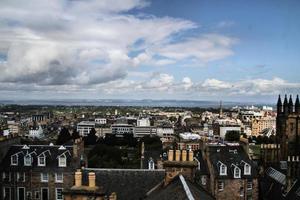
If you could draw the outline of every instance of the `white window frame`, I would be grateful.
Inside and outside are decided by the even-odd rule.
[[[49,180],[49,174],[47,173],[41,173],[41,182],[48,182]],[[47,180],[45,179],[44,178],[44,174],[47,174]]]
[[[11,196],[12,198],[11,194],[12,196],[11,190],[12,192],[11,187],[6,187],[7,186],[3,187],[3,195],[2,196],[4,200],[5,195],[4,197],[5,193],[5,189],[9,188],[7,189],[9,189],[9,199],[7,200],[11,200]]]
[[[22,188],[24,189],[24,200],[26,200],[26,188],[24,187],[17,187],[17,199],[21,199],[19,197],[19,189]]]
[[[12,155],[11,158],[11,165],[15,166],[18,165],[18,155],[16,154],[14,155]],[[16,162],[12,162],[15,160],[13,158],[15,157],[16,158]]]
[[[202,185],[206,185],[207,184],[207,180],[205,176],[202,176],[201,179],[201,183]]]
[[[29,155],[25,155],[24,158],[24,166],[31,166],[32,162],[32,158],[31,155],[27,154]],[[31,164],[27,163],[28,159],[29,158],[30,163]]]
[[[227,175],[227,166],[225,164],[221,163],[220,168],[220,175]]]
[[[234,178],[241,178],[241,171],[239,167],[235,166],[234,171]],[[237,174],[237,172],[238,172],[238,173]]]
[[[63,183],[64,176],[62,172],[60,173],[55,173],[55,182],[58,183]],[[62,179],[60,181],[58,178],[58,174],[61,174]]]
[[[220,181],[220,179],[217,183],[217,187],[218,191],[223,191],[224,189],[224,181]]]
[[[20,176],[22,173],[23,177],[23,181],[21,181],[21,182],[25,182],[25,172],[17,172],[17,182],[20,182],[19,180],[21,176]]]
[[[58,157],[59,167],[66,167],[67,165],[67,160],[66,155],[62,154],[64,155],[62,155]],[[61,161],[65,160],[64,161],[64,162]],[[62,159],[64,160],[61,160]]]
[[[253,184],[252,180],[247,180],[247,191],[249,191],[253,189]],[[249,187],[250,186],[252,187]]]
[[[46,159],[45,155],[40,155],[38,158],[38,166],[46,166]],[[45,163],[41,163],[41,160],[45,161],[43,162]]]
[[[63,200],[64,198],[62,193],[63,189],[64,188],[55,188],[55,199],[58,200]],[[58,194],[57,190],[61,190],[61,197],[63,198],[58,198]]]
[[[41,189],[40,196],[40,200],[44,200],[43,197],[43,189],[47,189],[47,199],[49,200],[49,188],[47,187],[42,187]]]
[[[8,176],[8,182],[12,181],[11,180],[11,173],[9,172],[3,172],[2,174],[2,178],[3,182]]]
[[[34,199],[38,200],[42,198],[40,196],[40,191],[35,191],[34,194]],[[38,198],[36,197],[38,194]]]
[[[251,166],[249,164],[245,163],[244,168],[244,175],[251,175]]]

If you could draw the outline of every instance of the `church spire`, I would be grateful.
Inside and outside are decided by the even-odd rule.
[[[295,103],[295,113],[300,114],[300,107],[299,96],[297,95]]]
[[[293,106],[294,108],[293,104],[292,95],[290,95],[288,106],[288,109],[289,113],[293,113]]]
[[[277,113],[279,113],[277,114],[282,113],[282,104],[281,97],[279,94],[277,104]]]
[[[283,108],[284,114],[288,114],[288,103],[287,96],[285,93],[284,103],[283,104]]]

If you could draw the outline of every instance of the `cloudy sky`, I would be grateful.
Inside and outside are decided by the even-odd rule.
[[[65,99],[69,98],[84,99],[103,99],[107,98],[122,99],[168,99],[258,101],[275,102],[279,93],[300,93],[300,0],[256,0],[250,1],[234,0],[228,1],[206,0],[72,0],[0,0],[0,99]]]

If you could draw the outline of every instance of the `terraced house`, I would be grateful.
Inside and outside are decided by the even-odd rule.
[[[11,146],[6,155],[2,161],[0,170],[1,174],[0,184],[1,188],[0,192],[1,196],[1,199],[10,200],[23,200],[27,199],[42,200],[62,200],[63,198],[62,192],[64,188],[68,188],[73,185],[73,178],[74,170],[81,166],[80,161],[83,156],[83,142],[79,139],[75,141],[74,145],[66,146],[57,146],[52,144],[48,145],[15,145]]]

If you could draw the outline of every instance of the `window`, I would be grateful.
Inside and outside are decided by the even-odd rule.
[[[63,173],[56,173],[55,176],[55,182],[60,183],[64,182],[63,181]]]
[[[3,181],[10,181],[10,172],[3,172],[2,177]]]
[[[25,200],[25,188],[23,187],[18,187],[17,197],[19,197],[16,199],[21,200]]]
[[[35,199],[38,199],[36,200],[40,199],[40,192],[39,191],[35,191]]]
[[[31,156],[30,155],[26,155],[24,158],[24,165],[27,166],[31,166]]]
[[[223,164],[221,164],[220,167],[220,175],[227,175],[227,167]]]
[[[218,181],[218,186],[217,184],[218,188],[218,191],[223,191],[224,189],[224,182],[222,181]]]
[[[202,185],[206,185],[206,178],[207,177],[203,176],[201,178],[201,183]]]
[[[235,167],[234,170],[234,178],[240,178],[241,176],[240,169],[237,167]]]
[[[23,172],[17,172],[17,181],[20,182],[25,182],[25,173]]]
[[[48,188],[42,188],[41,191],[41,199],[44,200],[49,200],[49,193]]]
[[[251,180],[247,180],[247,190],[252,190],[252,181]]]
[[[59,158],[59,167],[66,167],[66,156],[65,155],[61,155]]]
[[[41,173],[41,182],[48,182],[48,173]]]
[[[150,170],[154,170],[155,168],[154,161],[151,159],[148,163],[148,169]]]
[[[60,188],[56,188],[56,200],[63,200],[62,190],[64,189]]]
[[[30,192],[26,192],[26,199],[31,199],[32,197],[32,193]]]
[[[13,155],[12,157],[11,155],[11,165],[18,165],[18,156],[17,155]]]
[[[42,155],[38,157],[38,166],[46,166],[46,159],[44,155]]]
[[[245,164],[244,167],[244,175],[251,175],[251,166],[249,164]]]
[[[6,200],[11,200],[11,188],[9,187],[4,187],[3,190],[3,199]]]

